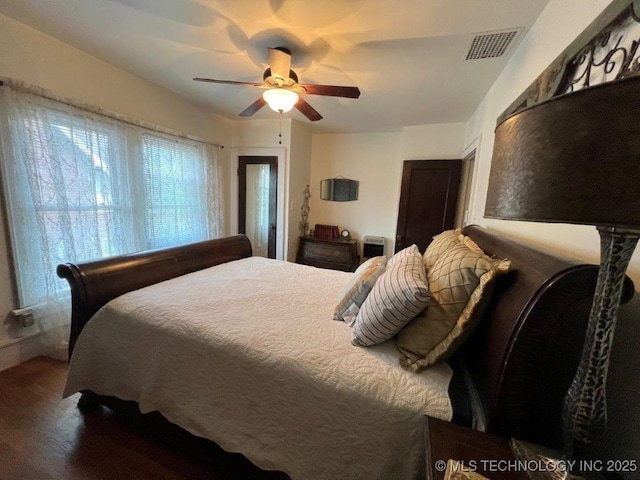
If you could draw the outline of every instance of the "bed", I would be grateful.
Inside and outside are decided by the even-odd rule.
[[[371,348],[352,347],[348,325],[331,319],[334,302],[351,274],[254,257],[247,237],[235,236],[174,248],[122,256],[89,263],[59,265],[58,274],[70,283],[72,295],[72,322],[70,342],[70,369],[65,395],[83,391],[82,404],[99,402],[117,409],[119,401],[135,401],[142,413],[156,411],[185,430],[213,441],[228,451],[240,452],[263,469],[284,471],[294,479],[420,478],[424,471],[423,415],[467,423],[472,420],[492,432],[558,447],[562,399],[577,364],[598,268],[545,253],[475,225],[463,231],[489,255],[512,260],[512,273],[499,278],[480,327],[449,363],[441,362],[417,374],[401,369],[393,340]],[[627,280],[625,301],[632,295],[633,285]]]

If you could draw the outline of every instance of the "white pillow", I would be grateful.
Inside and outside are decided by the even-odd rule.
[[[385,269],[386,257],[381,256],[371,258],[358,267],[350,280],[344,288],[334,312],[333,320],[339,320],[344,321],[350,326],[352,326],[361,306],[370,292],[379,277],[384,273]]]
[[[354,345],[367,346],[381,343],[393,337],[408,323],[422,311],[426,308],[430,296],[428,288],[426,273],[422,257],[417,247],[413,245],[395,255],[387,264],[387,269],[377,281],[358,312],[353,328],[351,340]]]

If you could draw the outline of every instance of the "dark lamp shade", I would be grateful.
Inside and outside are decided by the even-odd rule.
[[[510,116],[497,126],[485,211],[485,217],[502,219],[636,228],[640,226],[640,78],[636,77],[599,85],[556,97]]]

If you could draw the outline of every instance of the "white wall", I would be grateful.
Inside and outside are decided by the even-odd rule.
[[[298,246],[300,233],[299,224],[301,220],[301,209],[304,198],[303,195],[306,186],[310,184],[311,165],[312,155],[312,135],[311,128],[306,124],[293,120],[291,134],[291,150],[289,168],[289,177],[288,200],[287,204],[289,209],[288,240],[288,252],[287,259],[290,261],[295,261]]]
[[[281,122],[276,113],[274,111],[273,118],[265,119],[243,120],[235,121],[233,127],[233,138],[232,142],[234,147],[250,147],[273,148],[289,148],[291,140],[291,118],[284,116]]]
[[[310,224],[330,224],[349,229],[353,237],[361,240],[366,235],[386,237],[386,254],[393,253],[403,164],[403,160],[420,159],[440,159],[461,158],[463,147],[465,124],[440,124],[410,127],[406,127],[403,132],[356,134],[318,134],[313,136],[313,145],[311,171],[311,201]],[[333,202],[319,199],[320,180],[341,176],[359,181],[359,197],[357,201],[345,202]]]
[[[536,23],[524,39],[468,124],[465,145],[481,136],[482,140],[477,159],[477,182],[471,215],[472,222],[505,232],[510,235],[527,241],[591,263],[599,263],[599,238],[594,227],[504,221],[484,219],[483,215],[490,168],[496,119],[562,51],[565,47],[593,21],[611,1],[607,0],[583,0],[578,3],[564,0],[551,0]],[[599,439],[594,450],[602,457],[639,460],[640,456],[640,410],[638,406],[638,393],[640,389],[640,354],[637,347],[640,342],[640,332],[637,326],[637,319],[640,314],[640,301],[637,297],[630,304],[623,307],[620,313],[609,373],[608,391],[609,401],[609,426],[604,438]],[[636,283],[636,287],[640,286],[640,249],[637,249],[628,273]]]
[[[402,160],[446,159],[460,159],[462,156],[466,127],[466,123],[451,123],[447,124],[437,124],[405,127],[403,130],[403,138],[401,154]]]
[[[127,115],[198,136],[204,139],[229,146],[231,139],[231,124],[222,118],[154,84],[121,70],[5,16],[0,15],[0,76],[23,80],[52,91],[59,95],[79,100],[122,114]],[[19,336],[34,332],[17,327],[7,313],[15,307],[12,292],[8,252],[8,244],[4,228],[0,228],[0,371],[40,353],[37,342],[19,342]],[[229,148],[225,148],[221,155],[224,166],[228,168]],[[4,211],[0,211],[0,220],[4,226]]]
[[[312,229],[316,223],[323,224],[338,225],[340,229],[349,229],[352,237],[361,240],[366,235],[382,236],[387,239],[387,253],[393,246],[392,240],[395,234],[402,164],[400,154],[402,143],[402,133],[372,133],[370,134],[319,134],[313,136],[310,190],[311,194],[309,222]],[[328,201],[319,199],[320,180],[339,176],[360,181],[358,201],[340,202]]]

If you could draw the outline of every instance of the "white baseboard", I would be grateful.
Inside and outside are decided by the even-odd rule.
[[[34,333],[34,334],[4,342],[0,346],[0,371],[13,367],[30,359],[44,354],[44,348],[40,341],[40,333]]]

